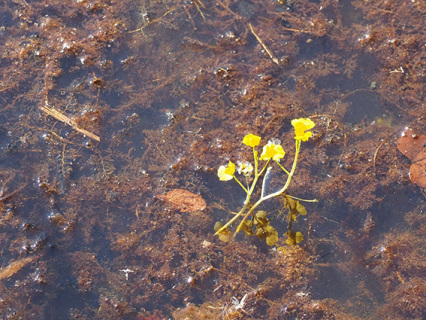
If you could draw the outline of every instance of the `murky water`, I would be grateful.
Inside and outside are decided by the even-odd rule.
[[[422,58],[424,54],[423,3],[416,1],[339,1],[119,1],[26,1],[2,1],[0,8],[0,183],[1,227],[0,312],[3,319],[419,319],[424,318],[424,190],[409,180],[410,161],[395,146],[404,126],[411,126],[418,136],[424,135],[425,119]],[[291,119],[309,117],[316,123],[311,140],[302,143],[297,170],[287,193],[305,199],[318,199],[319,203],[304,203],[308,215],[298,217],[291,228],[303,234],[303,241],[295,246],[286,244],[287,223],[282,200],[271,200],[262,205],[280,238],[274,246],[266,245],[265,240],[241,234],[225,244],[214,233],[215,221],[227,222],[242,206],[246,195],[235,181],[220,182],[216,173],[221,164],[253,159],[252,151],[240,142],[248,132],[261,136],[261,147],[271,138],[279,138],[286,153],[281,165],[290,169],[295,150]],[[191,211],[164,196],[170,191],[184,189],[204,198],[206,209]],[[275,190],[282,184],[283,176],[273,171],[267,190]]]

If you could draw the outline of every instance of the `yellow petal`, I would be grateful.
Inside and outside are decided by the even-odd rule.
[[[313,121],[308,118],[301,118],[299,119],[293,119],[292,122],[291,122],[295,130],[295,139],[297,140],[306,141],[312,136],[312,132],[308,131],[306,131],[311,129],[316,125]]]
[[[281,145],[277,145],[270,141],[269,140],[268,144],[263,147],[263,151],[261,155],[260,160],[267,160],[272,159],[276,161],[284,157],[285,153]]]
[[[235,164],[230,161],[229,160],[228,167],[226,169],[226,173],[230,175],[234,175],[235,171]]]
[[[285,153],[285,152],[282,147],[283,146],[279,145],[277,147],[276,145],[275,152],[276,152],[274,156],[273,155],[273,160],[276,161],[284,157]]]
[[[256,146],[260,143],[261,137],[257,136],[253,134],[247,134],[243,139],[242,143],[251,147],[255,147]]]
[[[223,165],[218,168],[218,176],[221,181],[228,181],[232,179],[235,172],[235,164],[230,161],[229,162],[228,166],[225,166]]]

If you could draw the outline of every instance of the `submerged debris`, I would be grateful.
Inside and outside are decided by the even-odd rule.
[[[391,138],[406,123],[424,129],[424,4],[420,1],[393,0],[353,1],[174,0],[68,1],[3,1],[0,10],[0,216],[1,278],[0,318],[11,319],[228,319],[402,319],[422,317],[425,224],[423,194],[410,183]],[[288,213],[273,209],[282,206],[280,199],[265,201],[233,241],[221,242],[211,231],[215,221],[225,221],[244,200],[244,191],[231,183],[220,185],[214,174],[220,164],[236,162],[243,186],[254,168],[243,161],[252,157],[251,148],[242,148],[240,139],[252,131],[267,140],[277,137],[288,154],[279,161],[287,169],[295,152],[290,119],[310,117],[317,125],[299,155],[300,162],[287,192],[304,198],[319,197],[320,203],[308,206],[309,215],[295,202],[288,199]],[[265,195],[282,187],[286,172],[270,171],[265,183]],[[297,230],[285,236],[287,219],[297,218]],[[413,157],[411,177],[422,162]],[[224,228],[218,237],[229,240],[230,230]],[[253,199],[263,195],[254,191]]]
[[[9,278],[23,268],[28,264],[36,260],[38,258],[35,256],[31,256],[29,257],[23,258],[12,262],[7,266],[1,269],[0,270],[0,280],[6,279]]]
[[[155,197],[170,204],[171,204],[173,208],[181,211],[182,212],[193,212],[206,209],[206,203],[204,199],[199,195],[197,195],[189,191],[181,189],[174,189],[163,195],[159,195]]]
[[[406,127],[397,142],[397,146],[399,151],[409,158],[412,162],[410,169],[410,180],[414,183],[423,188],[426,188],[426,135],[419,135],[415,133],[413,129]]]

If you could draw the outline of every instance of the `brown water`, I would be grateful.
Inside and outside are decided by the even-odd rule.
[[[425,134],[424,77],[424,3],[420,1],[167,1],[6,1],[0,1],[0,165],[1,199],[0,314],[3,319],[405,319],[423,319],[425,301],[424,268],[424,191],[409,180],[410,161],[396,149],[396,140],[405,126],[411,126],[417,134]],[[296,173],[288,193],[303,198],[317,198],[320,202],[304,204],[309,214],[298,218],[293,226],[305,236],[303,242],[293,247],[285,245],[286,222],[279,217],[271,222],[279,233],[279,242],[272,248],[257,238],[240,236],[226,244],[213,235],[215,221],[227,221],[241,206],[245,196],[234,181],[220,182],[216,174],[219,165],[251,158],[250,151],[240,142],[247,133],[262,135],[262,142],[278,137],[287,153],[283,165],[290,168],[294,151],[291,119],[309,116],[316,123],[311,140],[303,144]],[[207,203],[206,209],[188,213],[155,197],[177,188],[199,194]],[[270,201],[263,208],[273,215],[280,209],[280,201]],[[281,176],[275,175],[270,186],[279,185]]]

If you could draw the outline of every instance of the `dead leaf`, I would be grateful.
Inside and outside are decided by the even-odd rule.
[[[426,188],[426,155],[425,151],[422,151],[416,158],[412,164],[410,168],[410,180],[414,183],[423,188]]]
[[[204,199],[199,195],[197,195],[189,191],[181,189],[174,189],[163,195],[158,195],[156,198],[166,202],[171,205],[172,205],[174,209],[180,210],[182,212],[193,212],[206,209],[206,203]]]
[[[412,162],[410,169],[410,180],[414,183],[423,188],[426,188],[426,135],[419,135],[415,134],[413,130],[407,127],[404,130],[401,136],[397,142],[397,146],[398,150],[409,158]]]
[[[397,141],[397,146],[398,150],[406,156],[412,161],[416,159],[419,153],[423,151],[424,154],[426,151],[426,135],[418,135],[414,133],[413,129],[406,127],[402,133],[400,138]]]

